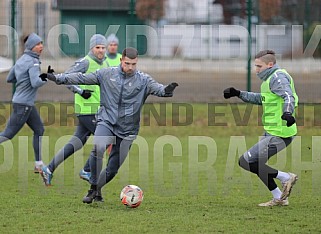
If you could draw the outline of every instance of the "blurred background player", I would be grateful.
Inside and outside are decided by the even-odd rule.
[[[106,56],[107,54],[107,59],[109,66],[118,66],[120,63],[121,58],[121,54],[119,52],[118,54],[118,49],[119,41],[115,34],[112,34],[107,37],[107,49]]]
[[[75,94],[74,98],[75,102],[75,113],[78,119],[78,125],[72,137],[66,145],[58,152],[47,166],[43,166],[41,174],[44,177],[44,170],[48,175],[46,181],[44,178],[45,185],[49,186],[53,177],[53,173],[58,166],[71,155],[83,147],[89,136],[95,132],[96,124],[95,114],[96,114],[100,104],[100,89],[98,85],[78,85],[80,86],[71,85],[67,88]],[[90,73],[102,68],[108,67],[106,52],[106,38],[100,34],[94,34],[90,40],[90,51],[85,57],[75,62],[75,64],[68,69],[65,73]],[[79,177],[89,182],[90,174],[89,160],[87,160],[86,164],[79,174]]]
[[[25,123],[34,131],[33,140],[33,146],[35,157],[35,165],[34,172],[37,173],[40,171],[43,164],[41,154],[41,136],[43,136],[44,128],[42,121],[37,110],[34,105],[38,88],[44,85],[46,81],[39,80],[39,76],[41,72],[40,65],[40,56],[43,50],[43,45],[42,40],[36,33],[31,33],[24,39],[25,47],[23,54],[16,62],[9,72],[6,82],[15,84],[15,91],[12,99],[13,111],[9,119],[3,132],[0,133],[0,143],[11,139],[18,133]],[[49,68],[47,72],[52,72]]]
[[[298,179],[297,175],[291,173],[287,173],[270,167],[266,163],[270,158],[288,146],[292,141],[297,133],[297,127],[295,123],[294,112],[295,108],[298,104],[298,97],[296,93],[292,77],[287,73],[285,69],[281,69],[276,63],[275,51],[270,50],[262,50],[255,57],[255,68],[257,76],[262,81],[260,93],[256,93],[238,90],[232,87],[228,88],[224,90],[224,98],[238,97],[245,102],[262,105],[263,110],[262,121],[265,131],[264,135],[257,144],[256,144],[240,157],[239,164],[242,168],[256,174],[270,191],[273,197],[270,201],[264,203],[260,203],[259,206],[286,206],[289,204],[288,197],[290,194],[292,187]],[[282,182],[283,191],[280,190],[274,180],[276,178]]]

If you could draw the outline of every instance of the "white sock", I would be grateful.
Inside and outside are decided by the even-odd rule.
[[[282,198],[281,197],[281,193],[282,194],[281,190],[277,187],[277,188],[271,191],[271,192],[273,196],[273,198],[278,199]]]
[[[276,178],[280,180],[282,182],[284,182],[290,179],[290,175],[288,173],[280,171],[278,171],[278,174]]]
[[[35,161],[35,165],[38,166],[42,166],[43,165],[43,161],[42,160],[40,161]]]

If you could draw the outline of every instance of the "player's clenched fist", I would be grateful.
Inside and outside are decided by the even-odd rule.
[[[165,95],[168,96],[173,96],[173,92],[178,85],[178,83],[174,82],[170,84],[165,87]]]
[[[234,96],[239,97],[240,95],[240,90],[235,89],[234,87],[230,87],[230,88],[225,89],[223,93],[224,94],[224,98],[227,99],[232,97],[236,97]]]
[[[48,79],[52,81],[56,81],[56,78],[54,74],[50,73],[43,73],[39,75],[40,79],[44,81],[48,81],[46,80]]]
[[[49,65],[47,69],[47,73],[43,73],[39,75],[40,79],[43,81],[47,81],[47,79],[54,81],[56,80],[56,79],[53,73],[55,72],[54,69],[51,68],[51,65]]]

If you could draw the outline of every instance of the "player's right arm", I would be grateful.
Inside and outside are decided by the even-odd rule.
[[[15,74],[15,66],[13,66],[10,70],[6,79],[7,83],[15,83],[17,82]]]
[[[261,94],[252,92],[243,91],[233,88],[235,87],[230,87],[226,89],[225,89],[223,93],[225,99],[228,99],[232,97],[237,97],[241,99],[243,101],[249,103],[260,105],[262,105]]]
[[[56,84],[61,85],[61,84],[68,85],[82,85],[80,84],[89,85],[100,85],[100,81],[102,78],[102,74],[103,70],[108,68],[103,68],[101,69],[96,71],[96,72],[85,74],[79,72],[77,73],[73,73],[67,74],[63,73],[54,75],[50,73],[46,74],[46,78],[55,82]]]
[[[77,72],[85,73],[88,69],[89,65],[89,61],[87,59],[83,58],[81,59],[76,61],[70,68],[65,71],[65,73],[69,74],[72,73],[79,73]],[[83,89],[82,89],[77,85],[68,85],[67,87],[71,92],[76,93],[80,95],[83,93]]]
[[[239,98],[243,101],[249,103],[255,104],[258,105],[262,105],[262,97],[260,93],[249,92],[245,91],[240,91],[240,95]]]

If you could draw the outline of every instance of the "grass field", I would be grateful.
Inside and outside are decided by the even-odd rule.
[[[268,201],[271,197],[270,193],[255,176],[239,168],[237,162],[239,156],[257,141],[264,129],[260,125],[258,108],[244,105],[219,105],[195,104],[191,105],[163,104],[163,106],[158,105],[146,105],[142,115],[142,124],[140,135],[134,144],[126,161],[116,178],[103,189],[104,203],[88,205],[82,203],[82,198],[87,192],[88,184],[78,178],[78,173],[91,149],[91,138],[85,147],[70,158],[55,171],[52,187],[45,188],[39,175],[33,174],[33,151],[31,146],[32,132],[26,127],[10,142],[3,143],[0,148],[0,182],[1,186],[0,201],[0,233],[127,233],[131,232],[140,233],[320,233],[321,183],[321,146],[319,112],[320,106],[302,106],[298,117],[299,129],[298,137],[286,150],[270,160],[270,164],[281,170],[292,171],[299,175],[299,180],[292,191],[289,207],[262,208],[257,206],[258,203]],[[64,118],[59,104],[47,104],[56,110],[47,113],[45,108],[41,109],[41,114],[46,125],[43,143],[43,157],[46,164],[68,139],[74,130],[72,118]],[[144,200],[141,206],[135,209],[130,209],[123,206],[119,199],[119,193],[125,184],[136,184],[144,190]],[[5,105],[0,110],[0,129],[4,129],[4,121],[9,115],[9,106]]]

